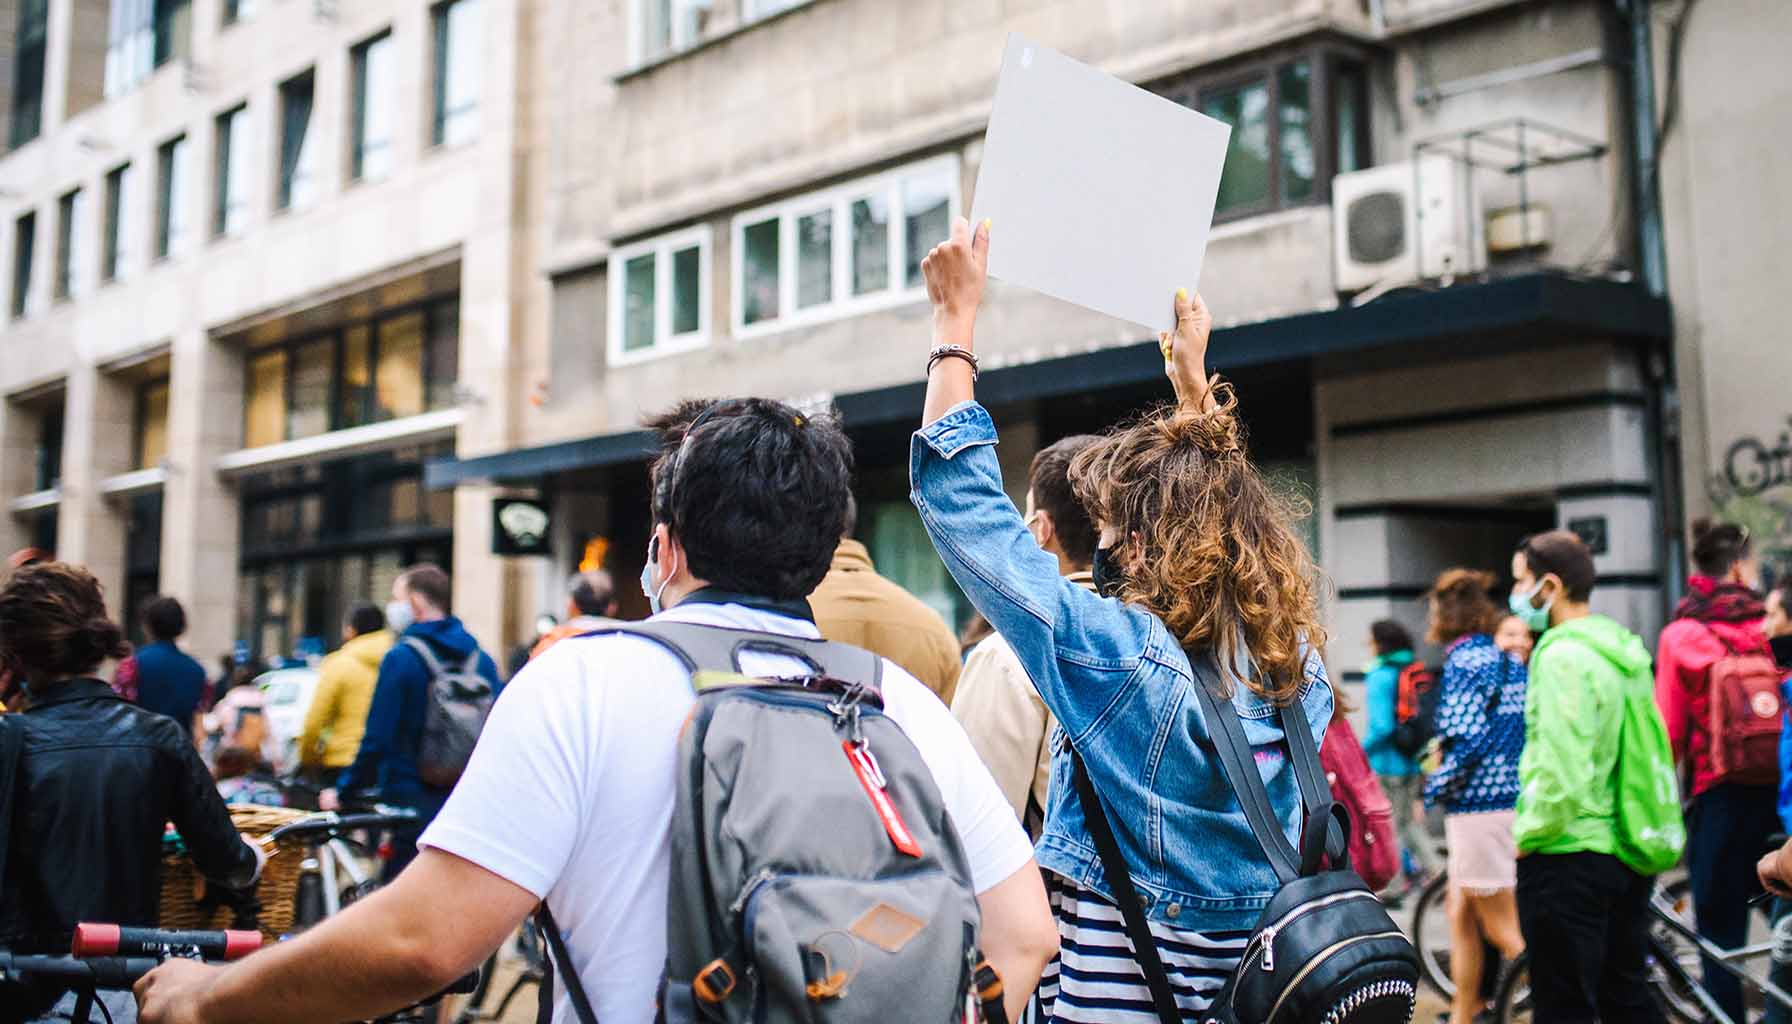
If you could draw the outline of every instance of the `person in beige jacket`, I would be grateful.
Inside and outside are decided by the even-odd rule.
[[[843,534],[825,579],[808,598],[816,625],[824,639],[855,645],[889,659],[921,681],[950,707],[961,667],[957,638],[940,614],[894,582],[878,574],[865,546],[851,536],[856,531],[857,505],[849,496]]]
[[[1050,775],[1051,752],[1049,738],[1056,723],[1007,641],[997,633],[982,640],[971,652],[960,675],[952,709],[1031,837],[1039,838]],[[1093,591],[1090,568],[1098,532],[1071,488],[1067,473],[1074,457],[1097,437],[1077,434],[1058,441],[1037,453],[1030,466],[1025,514],[1027,526],[1042,550],[1057,557],[1061,574]]]

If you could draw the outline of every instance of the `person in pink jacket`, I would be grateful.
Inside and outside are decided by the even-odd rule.
[[[1656,661],[1656,696],[1683,779],[1690,773],[1692,802],[1687,820],[1687,857],[1699,933],[1724,948],[1742,946],[1748,929],[1748,899],[1760,890],[1752,867],[1766,849],[1768,837],[1779,831],[1776,787],[1722,780],[1713,764],[1708,720],[1712,666],[1727,655],[1765,650],[1761,626],[1764,608],[1759,586],[1759,569],[1746,527],[1699,518],[1693,525],[1692,558],[1696,572],[1688,581],[1688,591],[1660,636]],[[1704,968],[1704,984],[1731,1019],[1743,1020],[1742,990],[1737,979],[1709,961]]]

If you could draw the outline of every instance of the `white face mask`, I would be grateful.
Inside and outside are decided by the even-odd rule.
[[[649,601],[651,614],[657,615],[662,611],[661,598],[671,579],[670,574],[665,580],[655,583],[654,578],[657,559],[657,536],[650,540],[646,562],[643,568],[640,580],[643,592]]]
[[[402,633],[417,621],[409,600],[395,600],[388,603],[385,608],[385,613],[387,624],[394,632]]]

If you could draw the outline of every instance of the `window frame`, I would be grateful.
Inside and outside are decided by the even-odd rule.
[[[100,259],[98,278],[100,285],[113,283],[125,276],[126,262],[132,254],[129,244],[130,206],[135,183],[136,167],[134,161],[126,161],[111,168],[104,177]]]
[[[1192,110],[1201,111],[1206,100],[1213,94],[1261,82],[1267,91],[1268,188],[1266,201],[1228,210],[1215,210],[1215,224],[1227,223],[1271,213],[1330,205],[1332,179],[1338,172],[1337,92],[1333,85],[1342,64],[1356,65],[1364,74],[1364,104],[1358,115],[1358,154],[1360,166],[1369,167],[1373,151],[1371,108],[1373,104],[1372,54],[1369,50],[1329,36],[1271,50],[1210,69],[1198,68],[1149,83],[1150,90]],[[1310,196],[1302,200],[1283,200],[1281,126],[1281,71],[1285,66],[1304,60],[1309,66],[1308,106],[1314,152],[1314,185]]]
[[[47,80],[47,56],[49,0],[24,0],[18,7],[14,28],[13,59],[8,106],[8,127],[7,150],[16,150],[42,134],[44,102]]]
[[[214,241],[240,237],[246,229],[250,203],[248,194],[239,198],[243,221],[233,227],[227,223],[233,165],[232,156],[238,144],[236,133],[250,129],[248,103],[244,101],[227,108],[213,118],[213,165],[210,237]],[[245,138],[242,144],[245,157],[248,153],[249,141]],[[240,124],[235,121],[239,116],[243,119]],[[245,173],[244,182],[249,180]]]
[[[707,223],[638,241],[614,250],[608,258],[606,344],[608,364],[619,367],[707,347],[711,338],[713,294],[713,228]],[[647,347],[625,350],[626,268],[630,261],[650,253],[654,255],[654,319],[653,340]],[[694,246],[698,248],[698,329],[678,335],[671,334],[672,310],[673,254]]]
[[[281,80],[276,87],[279,116],[277,158],[275,162],[274,209],[277,213],[300,212],[317,204],[322,183],[319,164],[318,147],[320,143],[316,135],[318,117],[316,65],[312,65]],[[288,142],[291,95],[301,83],[308,87],[309,96],[306,115],[306,138],[302,141],[296,154],[288,154]],[[301,173],[308,176],[309,195],[299,201],[295,199],[295,184],[301,180]],[[306,141],[314,147],[308,155],[303,151]]]
[[[19,213],[14,219],[12,235],[9,306],[10,320],[22,320],[32,313],[31,296],[37,252],[37,210],[32,208]]]
[[[57,212],[55,250],[53,255],[52,296],[54,302],[67,302],[78,298],[87,291],[81,264],[86,256],[82,246],[89,197],[84,183],[64,192],[57,198]]]
[[[389,76],[395,56],[391,48],[394,44],[393,28],[389,25],[351,45],[349,52],[349,109],[347,182],[352,183],[376,183],[390,178],[395,145],[396,107],[393,98],[388,96],[385,101],[388,105],[387,134],[383,144],[387,157],[386,170],[378,176],[369,176],[366,171],[366,126],[370,95],[367,91],[367,71],[369,54],[376,45],[385,44]]]
[[[478,58],[482,66],[485,20],[491,13],[484,9],[484,0],[438,0],[429,7],[430,88],[429,99],[428,148],[432,150],[458,149],[476,142],[479,136],[479,120],[486,98],[484,66],[480,70],[480,87],[471,107],[463,111],[451,111],[447,108],[448,56],[452,48],[449,36],[450,19],[453,9],[463,4],[473,4],[478,6],[480,52]],[[467,112],[477,121],[472,135],[465,139],[453,140],[448,139],[448,125],[453,116]]]
[[[152,262],[173,259],[182,253],[189,239],[191,225],[187,223],[185,215],[176,213],[186,195],[177,195],[173,186],[174,175],[180,174],[182,191],[191,185],[191,137],[183,132],[162,141],[156,148],[156,202]],[[172,230],[178,224],[181,230],[177,236]]]
[[[240,425],[241,447],[247,449],[249,402],[249,363],[274,352],[284,352],[285,368],[281,383],[283,410],[281,439],[259,447],[312,438],[393,420],[374,420],[372,403],[376,400],[380,345],[380,324],[421,313],[422,321],[419,386],[424,404],[422,415],[452,406],[431,407],[429,400],[434,358],[430,342],[439,307],[453,302],[458,332],[460,299],[459,293],[431,295],[367,315],[340,321],[322,329],[305,332],[289,338],[243,350],[241,388],[244,400]],[[294,368],[299,350],[321,342],[330,344],[332,370],[326,404],[326,430],[295,439],[286,428],[294,407]],[[368,329],[366,364],[368,386],[355,423],[343,415],[347,334],[357,328]]]
[[[925,286],[907,284],[906,248],[909,212],[905,207],[902,186],[906,180],[940,173],[949,180],[947,221],[963,214],[962,164],[958,153],[947,153],[900,165],[734,214],[730,224],[730,328],[734,339],[745,340],[909,304],[925,298]],[[774,217],[779,222],[779,316],[752,324],[744,323],[744,230]],[[887,199],[889,215],[886,241],[888,281],[883,289],[859,295],[852,294],[852,206],[855,201],[879,193]],[[797,220],[823,209],[832,210],[830,253],[831,300],[801,310],[796,306]]]

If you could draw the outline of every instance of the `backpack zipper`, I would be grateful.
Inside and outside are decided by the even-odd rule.
[[[1279,932],[1295,919],[1314,909],[1352,900],[1365,898],[1374,899],[1373,894],[1363,890],[1355,890],[1333,894],[1301,904],[1258,932],[1246,948],[1242,965],[1248,965],[1252,957],[1259,948],[1264,952],[1261,970],[1267,973],[1274,970],[1274,942]]]
[[[1266,1022],[1273,1022],[1287,1001],[1305,978],[1325,961],[1345,948],[1358,943],[1389,938],[1404,938],[1404,933],[1397,930],[1354,936],[1337,942],[1321,951],[1307,962],[1284,987],[1266,1018]]]

